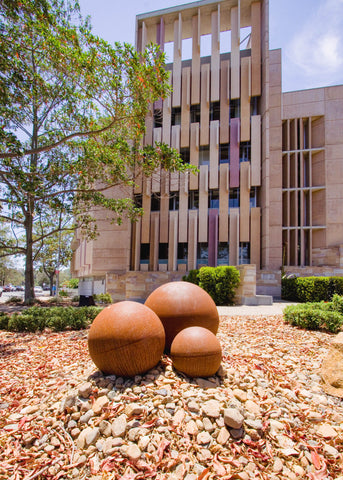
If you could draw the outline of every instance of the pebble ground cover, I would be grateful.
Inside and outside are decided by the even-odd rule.
[[[251,317],[245,316],[221,317],[218,335],[223,351],[222,365],[217,375],[208,379],[190,379],[174,370],[168,357],[164,357],[156,367],[145,374],[131,379],[103,376],[97,371],[88,354],[87,331],[55,333],[46,331],[41,334],[18,334],[0,331],[0,479],[20,480],[47,479],[118,479],[127,480],[152,478],[157,480],[252,479],[282,479],[343,480],[343,400],[322,392],[319,366],[327,354],[333,335],[298,329],[284,323],[281,315]]]

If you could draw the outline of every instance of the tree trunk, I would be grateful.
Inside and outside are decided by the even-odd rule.
[[[33,240],[32,236],[33,232],[33,221],[32,217],[29,213],[26,217],[25,221],[26,239],[26,252],[25,275],[25,303],[30,303],[34,300],[35,296],[34,289],[34,280],[33,257]]]
[[[50,290],[50,296],[53,296],[53,284],[54,274],[53,274],[49,276]]]

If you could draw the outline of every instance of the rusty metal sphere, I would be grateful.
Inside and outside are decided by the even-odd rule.
[[[222,356],[222,350],[218,338],[212,332],[205,328],[201,327],[188,327],[177,334],[172,343],[171,348],[170,356],[176,369],[184,373],[190,377],[207,377],[215,374],[220,367]]]
[[[97,367],[105,374],[114,374],[120,376],[132,376],[143,373],[152,368],[158,363],[164,350],[165,340],[165,334],[163,326],[157,315],[148,307],[139,303],[131,301],[121,301],[102,310],[92,323],[88,336],[88,345],[90,356]]]
[[[195,326],[200,326],[208,329],[216,335],[219,324],[219,318],[218,311],[214,302],[208,293],[198,286],[188,282],[179,281],[175,282],[170,282],[162,285],[152,292],[144,304],[152,309],[158,316],[161,320],[165,330],[166,336],[166,341],[165,350],[168,354],[172,342],[175,336],[182,330],[188,327]]]

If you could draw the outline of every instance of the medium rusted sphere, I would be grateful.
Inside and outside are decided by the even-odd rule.
[[[120,376],[132,376],[143,373],[152,368],[159,362],[165,345],[165,335],[163,326],[157,315],[147,306],[131,301],[123,301],[112,305],[102,310],[92,323],[88,336],[88,345],[90,356],[97,367],[106,374],[114,374]]]
[[[222,356],[222,350],[218,338],[212,332],[205,328],[201,327],[188,327],[177,334],[172,343],[170,355],[173,362],[174,367],[178,370],[184,373],[190,377],[206,377],[214,375],[220,367]]]
[[[171,344],[175,336],[182,330],[188,327],[195,326],[200,326],[208,329],[216,335],[219,324],[219,315],[215,303],[208,293],[198,286],[188,282],[179,281],[164,284],[154,290],[146,300],[145,305],[152,309],[162,321],[165,330],[166,338],[166,342],[165,351],[169,353]]]

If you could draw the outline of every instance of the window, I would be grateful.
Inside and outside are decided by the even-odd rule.
[[[219,209],[219,190],[217,189],[212,189],[214,190],[209,190],[208,201],[208,208],[214,208]]]
[[[199,151],[199,165],[209,165],[209,146],[200,146]]]
[[[220,102],[218,101],[214,102],[211,102],[210,105],[210,121],[220,120]]]
[[[225,163],[230,163],[230,153],[229,144],[227,143],[225,144],[220,144],[219,151],[219,162],[220,164]]]
[[[243,162],[250,161],[251,157],[251,142],[241,142],[240,145],[240,162]]]
[[[159,243],[158,264],[164,264],[168,263],[168,243]]]
[[[193,123],[199,123],[200,121],[200,104],[195,104],[190,106],[190,122]]]
[[[240,116],[240,99],[231,99],[230,102],[230,119],[233,118],[239,118]]]
[[[190,150],[187,146],[187,148],[181,148],[180,151],[180,155],[184,164],[189,164],[190,162]]]
[[[240,242],[239,249],[239,264],[249,264],[250,262],[250,242]]]
[[[159,211],[160,209],[160,199],[157,195],[153,194],[151,198],[151,211]]]
[[[177,256],[178,262],[176,263],[181,264],[185,264],[187,263],[188,255],[188,243],[178,243]]]
[[[197,261],[198,265],[208,265],[208,243],[202,242],[204,243],[198,243],[197,254]]]
[[[239,188],[233,188],[229,190],[229,208],[239,208],[240,204],[239,197]]]
[[[257,206],[257,188],[255,187],[251,187],[250,192],[250,208],[253,208]]]
[[[220,265],[229,265],[229,243],[223,242],[219,242],[218,245],[218,255],[217,264]]]
[[[162,109],[155,109],[153,115],[153,127],[156,128],[162,127],[163,117],[163,113]]]
[[[174,107],[172,108],[171,117],[171,125],[181,125],[181,108],[179,107]]]
[[[150,244],[148,243],[141,243],[140,250],[140,263],[143,264],[149,264],[150,248]]]
[[[178,210],[179,208],[179,194],[177,193],[175,193],[171,195],[169,201],[169,210]]]
[[[188,208],[192,210],[200,208],[199,207],[199,192],[197,191],[191,191],[189,192],[188,203]]]
[[[259,113],[259,98],[261,97],[253,96],[255,97],[251,97],[250,106],[251,116],[260,114]]]
[[[134,204],[136,208],[142,208],[142,194],[135,194],[134,197],[133,202],[134,200]]]

